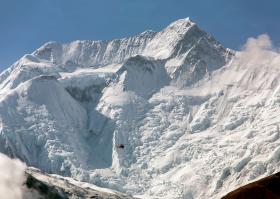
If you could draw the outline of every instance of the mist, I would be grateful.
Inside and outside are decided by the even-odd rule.
[[[5,155],[0,153],[0,195],[1,199],[21,199],[22,197],[22,188],[25,181],[25,177],[24,172],[26,165],[19,160],[13,159],[11,159]]]
[[[244,64],[254,65],[258,65],[263,64],[268,65],[275,66],[275,64],[279,65],[280,61],[279,57],[280,57],[279,51],[273,44],[270,38],[267,34],[262,34],[255,38],[249,38],[244,46],[242,47],[241,52],[238,57],[240,61]]]

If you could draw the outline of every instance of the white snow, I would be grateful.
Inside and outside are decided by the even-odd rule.
[[[60,174],[78,179],[104,187],[114,189],[145,198],[217,198],[234,188],[247,182],[276,172],[280,165],[279,134],[277,126],[280,122],[279,105],[280,100],[279,71],[280,56],[278,51],[274,50],[268,37],[264,35],[249,39],[242,52],[234,52],[221,46],[215,39],[203,31],[189,19],[181,19],[158,33],[148,31],[130,38],[110,41],[75,41],[69,44],[47,43],[32,54],[25,56],[0,75],[0,151],[20,158],[29,164],[46,171]],[[123,144],[124,148],[117,148],[118,144]]]
[[[195,24],[188,18],[184,19],[182,19],[172,23],[167,28],[160,32],[156,34],[152,41],[147,44],[147,46],[144,51],[144,55],[146,55],[154,57],[160,59],[165,59],[171,56],[171,54],[178,43],[185,35]]]

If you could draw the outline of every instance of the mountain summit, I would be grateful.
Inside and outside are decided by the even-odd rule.
[[[203,31],[188,18],[174,22],[160,32],[146,31],[133,37],[108,41],[75,41],[64,44],[53,42],[47,43],[32,53],[24,56],[0,74],[0,151],[12,157],[17,157],[30,166],[36,167],[45,172],[66,176],[129,194],[152,198],[216,198],[228,191],[228,187],[233,188],[261,176],[273,173],[279,164],[279,133],[274,124],[278,123],[279,96],[278,75],[268,70],[270,62],[266,62],[265,67],[259,61],[253,68],[242,62],[242,52],[235,52],[224,47],[210,35]]]

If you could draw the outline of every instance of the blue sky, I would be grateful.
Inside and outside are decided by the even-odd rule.
[[[85,39],[94,40],[120,38],[136,34],[147,29],[158,30],[163,28],[173,21],[182,18],[189,17],[198,24],[201,28],[210,33],[227,47],[235,49],[239,49],[245,42],[248,37],[256,36],[263,33],[267,33],[272,39],[275,45],[279,46],[280,42],[280,1],[278,0],[0,0],[0,70],[2,70],[10,65],[26,53],[30,53],[48,41],[53,41],[66,42],[79,39]]]

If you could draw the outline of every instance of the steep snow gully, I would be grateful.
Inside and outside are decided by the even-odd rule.
[[[50,173],[54,173],[144,198],[185,198],[217,198],[247,182],[276,172],[280,165],[279,131],[277,127],[280,120],[280,97],[279,70],[280,56],[266,35],[249,39],[243,50],[238,52],[225,48],[188,18],[175,21],[160,32],[147,31],[130,38],[107,41],[76,41],[65,44],[54,42],[47,43],[31,54],[24,56],[0,74],[0,151],[12,157],[17,157],[29,165]]]

